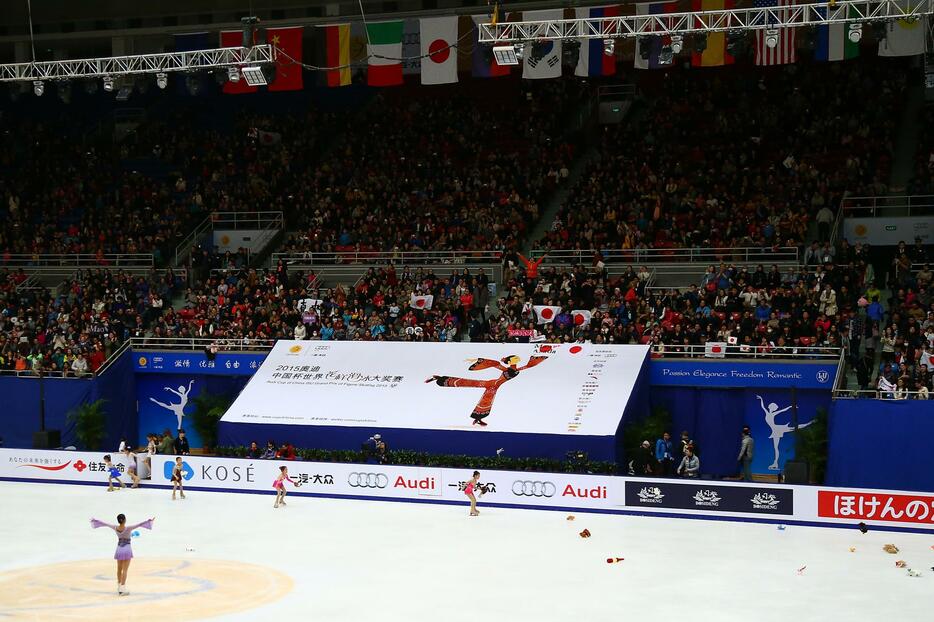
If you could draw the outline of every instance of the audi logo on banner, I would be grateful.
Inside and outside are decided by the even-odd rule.
[[[388,487],[388,476],[382,473],[351,472],[348,477],[348,483],[351,487],[364,488],[377,488],[382,489]]]
[[[512,493],[517,496],[540,497],[553,497],[556,493],[556,487],[552,482],[548,481],[517,480],[513,482],[512,489]]]

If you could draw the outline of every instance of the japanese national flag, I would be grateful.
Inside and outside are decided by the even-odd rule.
[[[727,343],[723,342],[706,342],[705,347],[705,356],[713,358],[725,358]]]
[[[416,295],[413,293],[410,298],[410,307],[417,309],[431,309],[433,304],[433,295]]]
[[[539,305],[533,306],[533,308],[537,318],[537,323],[541,324],[553,322],[555,318],[561,310],[561,307],[557,306]]]
[[[571,314],[572,315],[573,323],[575,327],[584,327],[589,325],[591,320],[592,316],[591,312],[587,310],[573,310]]]

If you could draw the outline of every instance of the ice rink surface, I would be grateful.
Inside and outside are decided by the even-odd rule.
[[[550,621],[689,620],[693,622],[762,622],[931,620],[934,609],[934,537],[915,534],[790,526],[780,531],[775,525],[578,513],[572,522],[562,512],[484,508],[479,518],[468,518],[466,506],[338,500],[290,496],[287,508],[272,509],[273,496],[190,491],[185,501],[172,501],[168,490],[146,488],[109,493],[101,487],[0,482],[4,508],[0,514],[0,620],[191,620],[211,618],[226,620],[287,619],[322,621]],[[114,533],[88,526],[90,516],[113,522],[121,511],[134,523],[154,515],[155,527],[133,538],[134,557],[127,584],[130,596],[115,595]],[[923,575],[915,579],[894,564],[901,559]],[[881,551],[886,542],[901,548],[896,556]],[[593,534],[588,540],[577,535],[585,527]],[[624,561],[607,565],[607,557],[624,557]]]

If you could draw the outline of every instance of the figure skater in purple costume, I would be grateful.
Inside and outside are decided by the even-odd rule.
[[[107,527],[113,529],[118,539],[117,547],[114,558],[117,562],[118,595],[128,595],[125,585],[129,566],[133,556],[131,545],[131,539],[133,531],[140,527],[152,529],[154,517],[135,525],[126,525],[126,517],[122,513],[117,516],[118,525],[112,525],[96,519],[90,519],[92,528]]]

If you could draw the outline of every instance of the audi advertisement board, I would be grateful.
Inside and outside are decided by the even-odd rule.
[[[794,516],[794,499],[793,490],[789,488],[765,487],[748,485],[736,486],[715,485],[704,481],[682,483],[654,480],[649,483],[630,480],[625,483],[626,506],[647,508],[651,510],[670,509],[790,516]]]
[[[652,514],[761,520],[786,523],[825,524],[852,527],[856,521],[889,529],[934,532],[934,495],[919,492],[844,489],[809,486],[774,485],[551,473],[481,471],[481,481],[487,491],[478,499],[481,505],[542,509],[596,511],[625,514]],[[464,491],[473,469],[445,469],[383,465],[345,464],[184,456],[185,487],[192,491],[274,492],[272,486],[281,465],[288,465],[290,476],[301,485],[293,494],[302,495],[468,504]],[[104,453],[0,448],[0,480],[58,483],[95,483],[106,486],[106,473],[101,466]],[[141,482],[143,487],[169,488],[173,456],[153,456],[152,462],[153,479]]]
[[[339,496],[400,498],[466,502],[465,488],[473,469],[464,470],[363,464],[328,464],[296,461],[254,460],[185,456],[186,470],[192,473],[185,485],[190,488],[225,489],[273,492],[272,483],[279,473],[279,466],[287,464],[291,478],[310,484],[310,488],[300,488],[296,493],[325,494]],[[608,504],[623,507],[623,482],[621,478],[563,474],[535,474],[520,472],[483,471],[480,478],[486,489],[481,501],[513,505],[604,508]],[[172,456],[154,456],[153,470],[158,479],[151,481],[155,485],[169,485],[169,479],[162,474],[171,472]],[[329,484],[315,483],[322,473],[327,473]]]

